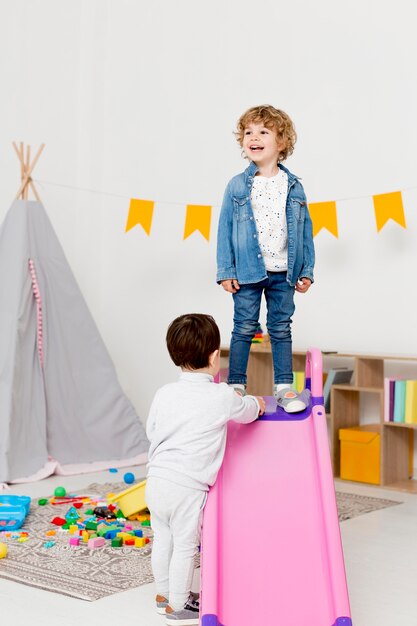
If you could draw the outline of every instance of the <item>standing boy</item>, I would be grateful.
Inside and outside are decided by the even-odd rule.
[[[217,269],[217,280],[227,292],[234,294],[234,326],[231,339],[228,382],[241,393],[245,393],[247,364],[252,339],[258,327],[261,299],[264,292],[267,305],[267,326],[271,342],[274,371],[274,393],[278,404],[290,413],[306,409],[306,395],[297,393],[293,388],[291,323],[295,308],[293,292],[306,293],[312,284],[315,257],[311,222],[303,187],[299,179],[281,164],[292,153],[296,139],[295,127],[287,114],[269,105],[254,107],[245,112],[238,121],[236,136],[245,156],[250,162],[249,167],[231,180],[226,188],[218,226]]]

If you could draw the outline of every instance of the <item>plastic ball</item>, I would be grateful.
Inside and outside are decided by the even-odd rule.
[[[6,556],[8,552],[8,548],[6,544],[2,543],[0,543],[0,559],[6,557]]]
[[[124,482],[127,484],[131,484],[134,482],[135,478],[134,474],[130,472],[128,472],[124,474]]]
[[[59,487],[55,488],[54,493],[55,497],[57,497],[62,498],[66,496],[66,489],[62,486],[57,486]]]

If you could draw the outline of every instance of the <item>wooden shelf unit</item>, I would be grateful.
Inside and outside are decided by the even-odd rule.
[[[328,417],[331,455],[335,477],[340,475],[340,452],[339,429],[353,427],[361,425],[360,408],[361,399],[366,394],[372,394],[377,397],[378,413],[377,418],[381,440],[381,486],[417,494],[417,480],[412,480],[413,442],[417,424],[409,424],[384,422],[384,380],[387,361],[409,362],[415,370],[414,376],[417,380],[417,357],[406,357],[391,355],[379,355],[352,353],[333,353],[323,353],[324,370],[326,370],[327,361],[331,359],[333,368],[335,361],[343,359],[343,366],[349,359],[353,370],[352,385],[333,385],[331,391],[331,413]],[[248,365],[248,392],[255,395],[271,395],[273,387],[273,375],[271,347],[269,342],[252,345]],[[305,351],[293,351],[293,371],[305,369]],[[229,357],[229,348],[221,348],[221,357]]]
[[[352,427],[360,425],[360,401],[364,394],[376,394],[378,398],[379,409],[378,421],[381,440],[381,486],[417,493],[417,480],[412,480],[413,468],[413,451],[414,431],[417,425],[411,424],[396,424],[384,421],[384,378],[386,374],[385,369],[389,361],[410,361],[415,365],[415,375],[417,379],[417,358],[380,355],[344,354],[338,354],[333,356],[353,359],[353,373],[352,385],[334,385],[331,390],[331,404],[332,417],[330,429],[331,433],[331,446],[333,467],[335,476],[340,474],[340,444],[338,434],[339,429]]]

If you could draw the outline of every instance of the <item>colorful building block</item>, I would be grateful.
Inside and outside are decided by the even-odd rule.
[[[94,538],[90,538],[88,542],[88,547],[92,549],[95,549],[104,546],[105,544],[106,543],[104,538],[102,537],[96,537]]]
[[[104,535],[105,539],[109,539],[109,540],[113,539],[117,536],[118,532],[117,528],[112,530],[108,530]]]
[[[130,538],[131,536],[130,534],[123,531],[117,533],[117,537],[120,537],[125,543],[125,540]]]
[[[119,537],[114,537],[111,541],[111,546],[114,547],[122,547],[123,545],[123,539]]]
[[[144,537],[136,537],[134,541],[134,544],[136,548],[140,548],[144,547],[146,542]]]
[[[65,516],[65,519],[69,522],[73,520],[77,521],[80,517],[80,516],[77,510],[74,506],[71,506]]]

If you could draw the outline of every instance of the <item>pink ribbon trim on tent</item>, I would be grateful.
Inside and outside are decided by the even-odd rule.
[[[34,263],[32,259],[29,259],[29,271],[31,276],[32,288],[33,294],[36,302],[37,320],[37,347],[39,359],[41,367],[42,369],[44,365],[43,338],[43,326],[42,305],[42,301]]]

